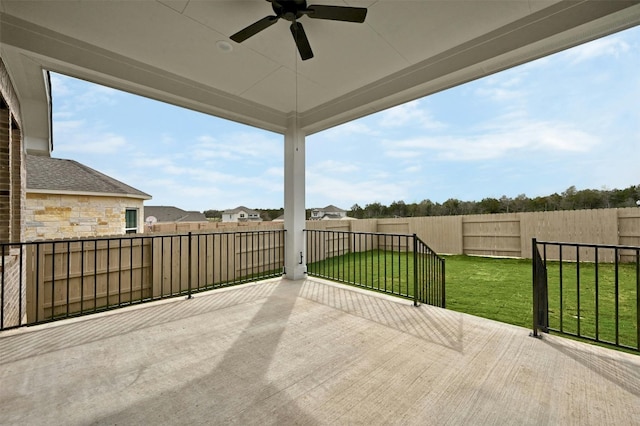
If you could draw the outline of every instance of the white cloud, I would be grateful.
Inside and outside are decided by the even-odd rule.
[[[230,160],[235,159],[258,158],[264,158],[268,156],[276,156],[281,159],[283,153],[283,142],[277,142],[273,136],[257,132],[239,132],[226,134],[223,138],[218,138],[207,135],[203,135],[197,138],[197,143],[190,148],[195,156],[200,159],[204,158],[223,159]]]
[[[566,123],[545,121],[526,121],[522,120],[492,126],[483,133],[479,132],[465,136],[418,137],[397,141],[387,141],[383,144],[388,148],[384,155],[394,158],[409,158],[427,154],[432,155],[435,150],[439,159],[458,161],[478,161],[505,157],[516,152],[546,152],[550,154],[557,152],[587,152],[600,142],[598,138],[589,134]]]
[[[475,93],[479,96],[488,98],[494,101],[500,102],[504,102],[513,101],[521,98],[526,95],[526,92],[519,90],[513,90],[506,87],[500,87],[492,86],[490,87],[482,87],[477,89]]]
[[[379,132],[375,130],[360,120],[349,122],[327,130],[321,133],[324,137],[335,140],[343,139],[354,136],[354,135],[375,136],[379,134]]]
[[[444,123],[437,121],[427,109],[421,108],[420,101],[415,100],[410,102],[394,107],[380,113],[380,118],[379,125],[383,127],[398,127],[407,125],[411,125],[427,129],[438,129],[446,127]]]
[[[282,167],[270,167],[265,171],[265,175],[270,176],[272,176],[282,178],[284,177],[284,168]]]
[[[576,64],[594,59],[599,57],[606,56],[619,57],[623,54],[627,53],[631,49],[630,45],[620,38],[616,37],[609,37],[607,38],[603,38],[578,46],[563,53],[569,59],[571,63]]]
[[[352,177],[348,178],[342,178],[315,173],[307,171],[306,183],[307,205],[311,206],[333,204],[345,209],[349,209],[355,202],[364,205],[376,201],[384,203],[389,203],[394,200],[407,198],[408,194],[408,187],[405,182],[395,181],[397,182],[384,181],[373,179],[369,176],[363,176],[363,180],[356,180]]]
[[[525,83],[529,78],[529,67],[521,66],[505,71],[500,74],[492,76],[477,82],[475,86],[478,86],[474,92],[478,96],[489,99],[496,102],[507,102],[512,103],[515,101],[522,100],[528,95],[527,91],[523,89]]]
[[[73,81],[67,78],[63,78],[59,75],[54,73],[50,73],[50,79],[52,88],[52,92],[56,93],[56,97],[60,96],[63,97],[71,94],[72,90],[68,83]]]
[[[319,173],[330,174],[339,174],[350,173],[358,171],[359,167],[352,162],[344,162],[333,160],[327,160],[314,164],[309,167],[313,170],[315,170]]]
[[[123,136],[108,132],[91,131],[85,128],[83,123],[79,121],[73,121],[71,122],[56,122],[56,130],[54,142],[55,152],[64,152],[74,154],[82,153],[89,154],[113,154],[127,150],[128,146],[126,138]]]
[[[84,114],[88,109],[97,108],[102,109],[117,104],[117,97],[122,96],[122,92],[114,89],[94,84],[90,84],[69,78],[64,78],[51,72],[52,93],[56,93],[53,102],[57,113],[66,113],[71,112],[80,114]]]

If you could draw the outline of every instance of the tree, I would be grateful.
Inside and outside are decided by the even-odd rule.
[[[389,215],[396,217],[405,217],[409,216],[408,214],[408,210],[407,205],[403,202],[405,201],[397,201],[399,202],[394,201],[389,207],[387,210]]]
[[[460,214],[460,200],[456,199],[450,198],[443,203],[442,206],[446,215],[456,215]]]
[[[418,216],[432,216],[435,208],[435,204],[430,200],[429,199],[425,199],[418,204],[416,214]]]
[[[479,213],[501,213],[501,205],[500,201],[494,198],[484,198],[479,204]]]
[[[209,210],[205,210],[203,213],[205,217],[210,218],[216,218],[221,219],[222,215],[222,211],[211,209]]]
[[[364,211],[356,202],[351,208],[349,213],[348,211],[348,216],[353,218],[362,219],[364,216]]]
[[[382,205],[382,204],[378,202],[375,202],[371,204],[367,204],[364,209],[365,211],[364,217],[369,218],[385,217],[385,215],[386,207]]]

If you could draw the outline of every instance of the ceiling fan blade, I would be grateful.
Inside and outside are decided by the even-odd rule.
[[[351,7],[343,6],[312,5],[311,5],[303,12],[311,18],[318,19],[322,19],[351,22],[362,23],[364,22],[367,12],[366,8]]]
[[[261,31],[267,28],[277,22],[279,18],[278,16],[272,16],[268,16],[254,23],[232,35],[230,39],[238,43],[240,43]]]
[[[291,24],[290,29],[299,52],[302,60],[306,60],[314,57],[312,50],[305,32],[301,24],[295,21]]]

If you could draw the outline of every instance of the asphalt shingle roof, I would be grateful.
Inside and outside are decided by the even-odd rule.
[[[150,195],[73,160],[62,159],[26,154],[27,180],[27,190],[67,191],[85,193],[120,194],[145,199],[151,199]]]
[[[146,217],[152,216],[157,219],[158,223],[171,222],[206,222],[208,221],[206,217],[203,213],[195,211],[185,211],[173,206],[145,206],[144,213]]]
[[[233,209],[228,209],[223,211],[223,214],[234,214],[243,211],[248,214],[255,214],[259,215],[259,212],[256,211],[245,207],[243,206],[239,206]]]
[[[346,210],[341,209],[333,205],[329,205],[322,209],[317,209],[328,213],[339,213],[346,212]]]

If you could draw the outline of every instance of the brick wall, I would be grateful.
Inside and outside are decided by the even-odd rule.
[[[0,100],[0,242],[9,242],[11,234],[10,219],[10,195],[11,179],[10,174],[11,170],[10,165],[10,157],[9,153],[11,129],[11,113],[7,105],[4,101]]]
[[[23,216],[23,208],[25,204],[26,196],[26,174],[25,155],[22,148],[22,134],[14,121],[11,128],[9,152],[10,162],[10,233],[11,231],[10,240],[14,242],[22,241],[24,225]]]
[[[124,234],[125,222],[125,208],[138,208],[138,227],[141,232],[144,226],[143,200],[121,197],[90,196],[36,193],[28,192],[26,198],[26,207],[24,211],[25,241],[30,241],[46,239],[77,238],[116,235]]]
[[[26,305],[27,299],[26,263],[26,251],[24,247],[18,247],[10,248],[7,244],[1,247],[5,250],[4,262],[4,269],[2,272],[4,276],[4,293],[0,298],[1,311],[0,324],[0,329],[14,327],[26,323],[27,317]]]
[[[6,244],[10,242],[17,242],[22,240],[23,219],[22,210],[24,206],[26,177],[22,139],[20,110],[17,97],[4,64],[0,57],[0,245],[0,255],[1,259],[0,274],[2,274],[0,297],[0,328],[6,328],[20,325],[26,320],[26,265],[23,248]]]

